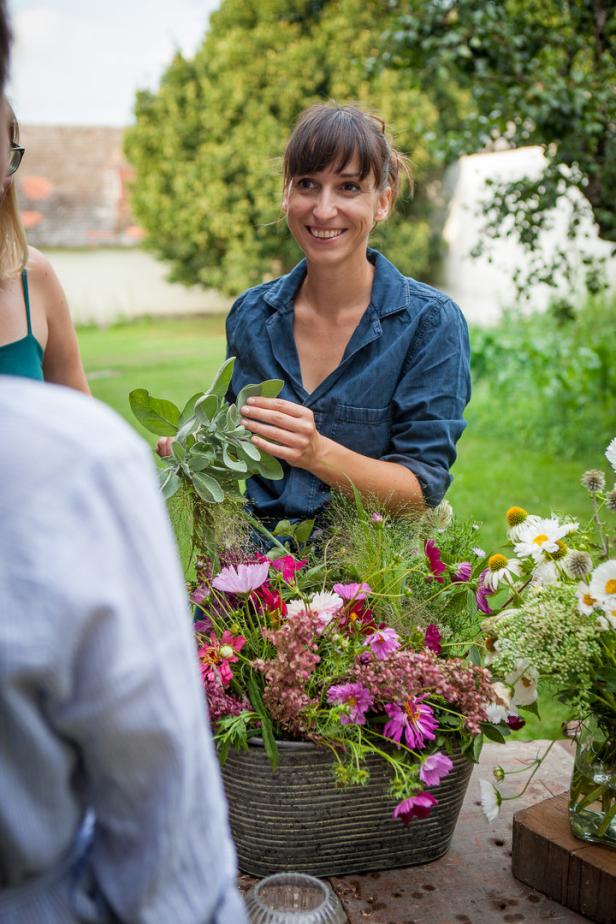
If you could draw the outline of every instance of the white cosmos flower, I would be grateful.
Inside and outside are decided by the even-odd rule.
[[[495,592],[501,580],[513,587],[514,582],[514,578],[519,577],[522,570],[522,563],[516,559],[509,559],[505,556],[497,553],[488,559],[488,569],[484,577],[484,585]]]
[[[605,455],[610,464],[616,473],[616,436],[611,441],[606,450]]]
[[[492,783],[481,779],[479,780],[480,788],[480,796],[482,809],[488,821],[492,822],[497,818],[502,801],[502,797],[500,793]]]
[[[293,617],[307,612],[307,607],[304,601],[300,599],[290,600],[287,604],[286,618],[293,618]]]
[[[531,582],[533,585],[540,586],[547,586],[558,582],[559,578],[558,570],[553,561],[545,561],[539,563],[534,570],[532,575]]]
[[[584,615],[590,615],[597,606],[597,601],[590,592],[589,586],[582,580],[578,585],[576,592],[578,603],[578,610]]]
[[[616,559],[611,559],[598,566],[592,573],[590,578],[589,589],[590,594],[600,603],[603,608],[616,609]]]
[[[511,713],[511,695],[509,687],[498,681],[492,684],[493,699],[486,707],[486,713],[489,721],[495,724],[504,723]]]
[[[343,605],[344,601],[336,592],[318,592],[313,594],[310,600],[310,610],[319,616],[319,622],[322,630],[326,627]]]
[[[536,518],[531,522],[529,516],[520,527],[519,538],[514,547],[516,555],[521,558],[532,557],[537,563],[545,558],[545,553],[556,553],[559,549],[559,540],[579,527],[577,523],[571,523],[561,524],[557,518],[553,517],[548,519]]]
[[[526,706],[531,704],[536,701],[538,694],[537,688],[538,674],[537,670],[533,667],[529,665],[527,661],[523,659],[517,659],[514,670],[505,677],[505,681],[513,687],[512,702],[514,706]]]

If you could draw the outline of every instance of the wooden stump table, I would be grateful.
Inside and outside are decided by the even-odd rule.
[[[565,906],[600,924],[616,924],[616,850],[586,843],[574,837],[570,831],[568,817],[568,793],[563,793],[518,812],[513,819],[512,872],[516,878]]]

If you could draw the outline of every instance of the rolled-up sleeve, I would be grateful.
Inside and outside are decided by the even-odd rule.
[[[463,416],[464,409],[470,398],[470,352],[467,325],[459,307],[450,299],[437,299],[427,306],[420,321],[392,401],[391,450],[382,459],[404,465],[419,479],[427,505],[435,506],[442,500],[452,480],[450,469],[456,458],[456,443],[466,425]]]

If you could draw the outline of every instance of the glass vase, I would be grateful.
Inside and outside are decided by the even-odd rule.
[[[582,723],[578,736],[576,753],[570,790],[569,813],[571,830],[576,837],[586,841],[616,848],[616,720],[595,716],[591,716]]]

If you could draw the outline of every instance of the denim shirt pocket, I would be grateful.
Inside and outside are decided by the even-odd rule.
[[[363,455],[373,458],[381,458],[389,449],[391,440],[392,410],[390,405],[379,408],[369,408],[343,404],[337,404],[335,409],[331,437],[335,441],[348,448]]]

